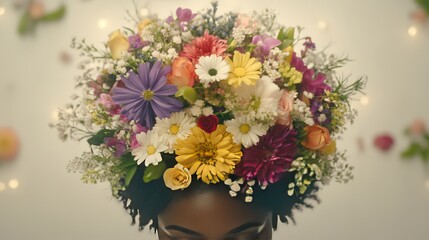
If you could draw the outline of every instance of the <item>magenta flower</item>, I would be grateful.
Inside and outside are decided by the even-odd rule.
[[[122,76],[121,77],[125,87],[114,87],[112,90],[112,98],[114,103],[122,105],[121,113],[127,116],[128,119],[137,121],[138,122],[150,130],[154,125],[156,117],[163,118],[169,117],[172,112],[176,112],[182,110],[182,103],[177,99],[171,96],[177,92],[177,87],[167,83],[166,75],[170,72],[171,68],[169,67],[162,67],[161,61],[157,61],[152,64],[148,62],[144,64],[140,64],[138,68],[138,74],[129,71],[129,78]]]
[[[267,35],[255,35],[252,40],[252,44],[255,44],[257,47],[254,49],[253,53],[255,57],[259,58],[260,61],[264,61],[264,58],[268,56],[270,52],[270,50],[280,45],[281,41],[276,38],[273,38]]]
[[[255,179],[258,180],[261,186],[266,186],[270,183],[276,183],[289,169],[297,151],[297,134],[295,130],[283,125],[276,125],[270,129],[265,136],[261,137],[259,143],[243,151],[243,156],[241,161],[237,166],[235,173],[238,176],[242,177],[247,181]]]
[[[301,85],[301,90],[313,93],[315,96],[319,96],[323,95],[325,90],[327,90],[331,91],[332,89],[330,86],[325,83],[326,77],[324,74],[320,73],[315,74],[315,71],[312,69],[308,69],[305,65],[302,59],[296,56],[296,53],[293,53],[291,64],[291,66],[295,67],[297,70],[303,74],[303,77]]]
[[[180,6],[178,9],[177,7],[176,14],[178,23],[182,30],[187,26],[188,22],[192,20],[197,14],[193,14],[191,10],[191,9],[186,8],[182,9]],[[171,16],[169,16],[166,20],[167,23],[172,23],[173,21],[173,17]]]
[[[143,41],[143,40],[139,34],[135,34],[128,37],[129,44],[130,42],[131,49],[140,49],[147,45],[147,42]]]
[[[119,157],[124,153],[126,149],[126,145],[124,140],[117,139],[116,137],[112,137],[110,138],[106,138],[104,139],[104,143],[105,143],[107,147],[112,147],[115,149],[114,154],[114,156],[118,158]]]

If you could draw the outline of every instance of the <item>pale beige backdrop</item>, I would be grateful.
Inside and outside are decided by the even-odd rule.
[[[330,240],[334,239],[361,240],[429,240],[429,190],[424,183],[429,176],[419,161],[404,162],[397,156],[406,143],[402,136],[402,129],[417,116],[429,120],[428,101],[429,26],[416,25],[418,32],[415,37],[409,37],[408,28],[414,24],[409,15],[415,6],[412,0],[276,0],[220,0],[222,12],[229,10],[249,11],[269,7],[278,11],[281,22],[287,25],[302,25],[320,48],[331,44],[331,52],[348,53],[355,61],[346,68],[344,73],[369,74],[368,94],[369,104],[364,107],[358,100],[355,105],[361,111],[356,124],[348,129],[339,147],[348,150],[350,161],[356,168],[354,181],[348,185],[332,184],[320,193],[322,204],[311,210],[296,214],[297,226],[281,226],[273,239],[302,240],[307,239]],[[129,226],[131,220],[120,204],[111,197],[108,185],[82,185],[78,175],[67,174],[65,169],[69,160],[78,155],[87,147],[84,143],[60,142],[48,125],[56,108],[65,104],[73,92],[73,77],[78,74],[76,54],[72,64],[67,66],[59,62],[59,54],[68,48],[72,37],[86,37],[88,41],[100,46],[110,32],[127,24],[124,18],[126,9],[132,9],[132,2],[120,0],[91,0],[87,1],[45,0],[47,8],[55,8],[62,2],[67,2],[68,12],[64,21],[39,27],[35,36],[23,38],[17,36],[16,30],[19,13],[13,9],[11,0],[0,0],[0,4],[6,11],[0,18],[0,126],[10,126],[16,129],[22,138],[22,152],[14,165],[0,167],[0,182],[6,183],[11,179],[17,178],[20,184],[16,190],[6,189],[0,193],[0,239],[9,240],[29,239],[36,240],[80,240],[156,239],[146,231],[140,233],[135,226]],[[145,4],[164,18],[179,6],[197,9],[209,6],[209,1],[175,1],[171,0],[143,1],[135,0],[141,6]],[[397,138],[395,147],[389,154],[383,154],[373,148],[371,142],[375,134],[389,132]],[[363,139],[366,147],[364,153],[358,150],[357,142],[359,138]],[[105,28],[100,29],[99,20],[104,18]]]

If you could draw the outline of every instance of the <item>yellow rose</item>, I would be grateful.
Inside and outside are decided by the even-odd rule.
[[[152,20],[148,18],[147,18],[145,19],[144,19],[141,21],[140,22],[137,26],[139,34],[140,33],[141,33],[144,28],[151,24],[152,24]]]
[[[122,34],[119,29],[109,35],[109,40],[107,43],[107,45],[110,50],[112,58],[117,59],[121,59],[123,53],[127,52],[130,46],[128,39],[124,36]]]
[[[306,131],[307,135],[305,141],[301,142],[302,145],[307,148],[314,150],[319,150],[324,147],[330,144],[331,143],[331,139],[329,131],[326,128],[319,125],[315,125],[311,126],[307,126],[303,129]]]
[[[192,178],[189,170],[182,165],[180,164],[176,164],[174,168],[170,168],[165,171],[163,176],[165,184],[167,187],[173,190],[185,189],[186,188],[191,184]]]

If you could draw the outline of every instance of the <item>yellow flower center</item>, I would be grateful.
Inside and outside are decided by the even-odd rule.
[[[245,68],[241,67],[236,67],[238,68],[235,68],[233,72],[235,76],[236,75],[238,77],[242,77],[246,76],[246,72],[247,73]]]
[[[204,142],[206,143],[201,143],[196,146],[198,159],[205,164],[215,165],[213,164],[217,161],[215,161],[216,153],[216,148],[213,144],[209,142]]]
[[[180,128],[179,125],[175,124],[172,124],[170,127],[170,133],[174,135],[175,135],[179,132]]]
[[[156,151],[156,149],[153,145],[149,145],[146,150],[147,150],[147,154],[149,155],[153,155]]]
[[[246,124],[242,124],[239,129],[240,129],[240,132],[244,134],[247,134],[250,130],[250,125]]]
[[[151,90],[147,90],[143,92],[142,95],[143,98],[148,101],[152,100],[153,96],[154,96],[154,92],[150,91]]]

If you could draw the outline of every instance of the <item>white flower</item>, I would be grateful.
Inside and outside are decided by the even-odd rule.
[[[275,117],[277,116],[278,104],[282,94],[282,92],[278,86],[267,76],[263,76],[261,79],[257,80],[256,85],[242,85],[234,90],[239,98],[246,99],[250,100],[249,108],[248,110],[254,111],[256,119],[265,122],[270,122],[274,124]],[[272,121],[268,120],[271,119]]]
[[[145,166],[149,166],[150,164],[154,165],[158,165],[158,163],[162,161],[161,152],[167,151],[168,147],[163,143],[162,138],[152,131],[148,131],[150,132],[144,133],[144,132],[137,135],[136,138],[140,146],[132,150],[132,155],[136,157],[134,159],[139,166],[142,162],[145,162]]]
[[[206,116],[213,115],[213,108],[209,106],[210,107],[204,107],[202,110],[203,115]]]
[[[242,144],[245,148],[249,148],[259,142],[259,137],[265,135],[269,127],[261,124],[253,123],[248,116],[242,116],[231,120],[225,121],[226,130],[233,135],[233,141],[237,144]]]
[[[201,83],[203,83],[205,87],[208,87],[208,84],[212,82],[224,80],[228,77],[228,73],[230,69],[229,64],[221,57],[214,55],[209,56],[204,56],[200,57],[195,71],[199,78]]]
[[[156,119],[156,123],[153,129],[157,134],[162,137],[165,144],[168,148],[166,151],[168,153],[174,153],[174,145],[177,139],[184,139],[188,137],[191,132],[190,129],[196,125],[194,118],[188,115],[184,112],[176,112],[171,114],[170,118]]]

